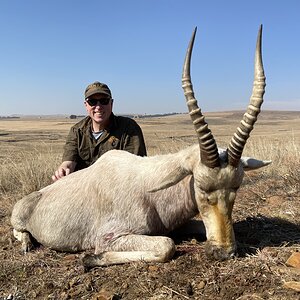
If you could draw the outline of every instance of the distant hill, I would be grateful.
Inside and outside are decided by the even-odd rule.
[[[85,115],[77,115],[73,114],[69,115],[64,114],[44,115],[31,115],[15,114],[8,116],[0,116],[0,119],[18,119],[22,118],[23,119],[80,119],[85,117]],[[262,110],[259,116],[260,119],[272,119],[276,120],[281,119],[288,119],[292,117],[295,118],[300,118],[300,111],[284,111]],[[236,111],[230,111],[208,112],[202,112],[206,117],[215,116],[213,117],[231,118],[235,119],[236,118],[241,118],[246,111],[238,110]],[[184,113],[180,113],[172,112],[173,113],[150,114],[116,114],[119,115],[124,116],[136,119],[148,118],[163,117],[178,115],[183,115],[188,114],[188,112]]]

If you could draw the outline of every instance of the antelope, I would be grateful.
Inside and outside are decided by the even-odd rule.
[[[262,26],[260,26],[257,39],[253,90],[247,110],[243,117],[226,150],[218,148],[215,140],[195,99],[190,73],[191,56],[196,33],[195,29],[187,49],[182,76],[182,85],[189,113],[198,138],[198,143],[173,154],[157,155],[149,157],[140,157],[121,150],[111,150],[104,154],[90,167],[73,173],[38,191],[32,193],[17,202],[13,209],[11,219],[15,237],[22,242],[22,249],[26,252],[32,248],[32,237],[43,245],[59,251],[74,252],[91,250],[93,254],[85,253],[82,260],[85,267],[105,266],[143,260],[147,262],[165,262],[171,259],[176,249],[174,241],[167,236],[169,232],[183,225],[200,213],[206,232],[206,254],[213,259],[222,260],[230,258],[235,254],[236,246],[232,217],[232,212],[236,193],[242,183],[244,171],[265,167],[271,162],[242,156],[243,150],[259,114],[265,90],[265,78],[261,50]]]

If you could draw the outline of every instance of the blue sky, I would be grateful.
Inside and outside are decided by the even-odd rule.
[[[300,110],[300,1],[296,0],[277,1],[255,0],[248,1],[156,0],[115,0],[105,1],[53,0],[49,1],[33,0],[0,0],[0,7],[0,115],[25,114],[85,114],[83,103],[83,93],[86,86],[95,80],[107,83],[111,88],[114,99],[114,112],[118,114],[133,113],[149,114],[187,111],[181,85],[182,66],[188,42],[195,26],[198,28],[192,61],[192,79],[196,97],[203,112],[245,109],[249,101],[252,88],[254,52],[259,25],[263,23],[263,58],[267,82],[265,100],[262,109],[287,110]]]

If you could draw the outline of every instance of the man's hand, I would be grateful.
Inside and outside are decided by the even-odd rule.
[[[74,171],[76,164],[76,162],[72,161],[64,161],[58,168],[55,172],[53,176],[52,177],[53,182],[57,181],[58,180],[63,177],[68,175]]]

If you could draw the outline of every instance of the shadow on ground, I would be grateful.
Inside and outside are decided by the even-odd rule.
[[[255,253],[258,249],[262,249],[266,247],[270,247],[289,246],[300,243],[300,225],[295,224],[285,220],[278,218],[273,218],[262,216],[258,216],[254,217],[249,217],[244,220],[238,222],[234,224],[234,229],[236,237],[238,250],[238,255],[242,257],[251,254]]]
[[[243,220],[234,223],[234,228],[237,246],[237,253],[238,257],[245,257],[248,255],[255,254],[257,250],[261,250],[266,247],[273,247],[290,246],[300,243],[300,225],[292,223],[286,220],[279,218],[273,218],[260,215],[254,217],[249,217]],[[174,240],[177,245],[179,245],[187,241],[190,242],[194,240],[200,243],[205,242],[206,238],[204,234],[198,234],[194,233],[188,234],[182,234],[181,230],[172,232],[169,236]],[[202,220],[194,220],[194,224],[197,223],[199,228],[204,228]],[[177,257],[184,253],[192,251],[193,247],[189,247],[190,251],[183,251],[181,250],[176,253]]]

